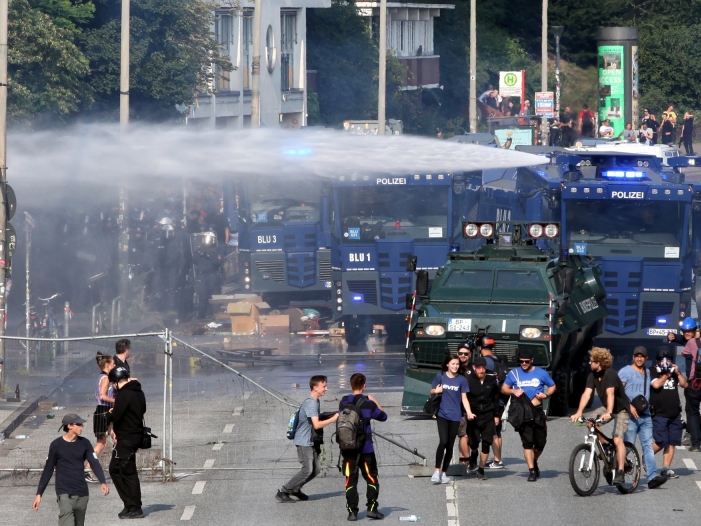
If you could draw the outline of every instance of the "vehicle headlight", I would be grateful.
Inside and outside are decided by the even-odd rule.
[[[534,339],[538,338],[542,335],[542,331],[540,329],[533,327],[526,327],[521,329],[520,334],[522,338],[530,339]]]
[[[443,336],[445,333],[445,327],[440,325],[427,325],[424,329],[425,334],[428,336]]]

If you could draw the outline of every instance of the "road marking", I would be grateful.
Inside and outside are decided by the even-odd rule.
[[[700,490],[701,488],[701,481],[696,481],[696,483],[699,488]]]
[[[688,459],[684,458],[683,461],[687,468],[693,470],[697,470],[697,468],[693,460],[692,459]]]
[[[215,461],[215,459],[207,459],[204,464],[204,468],[210,468],[214,465]]]
[[[233,416],[239,416],[243,414],[244,407],[237,407],[234,409]]]
[[[234,425],[233,423],[231,424],[227,424],[224,428],[223,433],[232,433],[233,431]]]
[[[204,487],[206,483],[206,481],[197,481],[194,486],[192,492],[193,495],[198,495],[203,493]]]
[[[685,450],[688,448],[685,446],[676,446],[674,447],[678,450]]]
[[[453,501],[455,498],[455,489],[450,486],[446,486],[446,499],[449,501]]]
[[[221,450],[224,444],[220,443],[216,443],[218,444],[214,444],[212,449],[213,451],[217,451]]]
[[[250,394],[252,393],[248,392],[244,394],[242,398],[245,400],[246,400],[252,395]]]
[[[459,526],[459,520],[455,519],[455,520],[450,519],[449,521],[448,519],[448,526]]]
[[[447,513],[448,517],[456,517],[457,515],[457,508],[454,502],[447,502]]]
[[[192,517],[194,513],[196,506],[194,505],[190,505],[185,507],[182,515],[180,519],[182,521],[189,521]]]
[[[448,526],[459,526],[458,510],[457,497],[457,490],[454,485],[450,485],[446,487],[446,502],[448,522]]]

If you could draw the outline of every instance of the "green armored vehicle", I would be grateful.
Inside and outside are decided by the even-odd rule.
[[[450,252],[445,267],[439,268],[428,295],[428,276],[423,270],[417,273],[417,294],[407,296],[407,309],[413,304],[420,305],[411,313],[406,352],[407,361],[402,407],[402,414],[420,413],[428,396],[430,385],[447,353],[455,353],[461,343],[487,332],[493,336],[496,343],[493,352],[511,368],[516,367],[519,348],[530,347],[535,358],[535,365],[549,370],[559,389],[548,405],[550,414],[565,415],[569,405],[579,400],[588,370],[585,357],[594,336],[601,332],[601,321],[608,314],[604,301],[606,295],[600,279],[602,272],[599,266],[577,256],[570,255],[561,260],[554,252],[540,249],[528,234],[541,234],[547,231],[549,238],[555,238],[560,230],[557,224],[538,225],[510,222],[481,224],[465,223],[462,232],[472,238],[476,228],[486,239],[486,244],[476,251]]]

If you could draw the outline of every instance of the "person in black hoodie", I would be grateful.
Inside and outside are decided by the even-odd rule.
[[[485,357],[477,356],[472,362],[473,374],[466,376],[470,390],[467,395],[473,412],[476,416],[475,420],[467,421],[467,430],[471,453],[469,465],[469,469],[473,470],[477,463],[478,447],[481,440],[481,450],[479,466],[477,470],[477,479],[486,480],[484,469],[495,433],[495,428],[500,418],[499,404],[500,387],[495,375],[487,375],[487,363]]]
[[[146,409],[145,397],[139,382],[130,378],[129,372],[124,367],[115,367],[109,373],[109,381],[112,382],[117,392],[113,409],[108,415],[108,421],[112,423],[113,438],[115,442],[112,459],[109,466],[109,473],[120,497],[124,504],[124,509],[118,514],[119,518],[131,519],[144,517],[142,509],[141,492],[136,463],[136,453],[141,443],[143,432],[143,420]]]

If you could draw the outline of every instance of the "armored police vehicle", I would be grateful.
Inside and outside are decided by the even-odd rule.
[[[549,370],[558,387],[558,394],[551,400],[549,409],[552,414],[565,415],[569,404],[579,401],[587,371],[582,368],[582,357],[590,347],[591,338],[600,331],[600,322],[607,314],[600,267],[579,256],[566,254],[558,259],[555,253],[538,248],[534,242],[543,236],[554,240],[559,234],[558,223],[463,223],[463,234],[467,237],[479,236],[487,243],[477,250],[450,252],[446,264],[438,270],[428,294],[428,276],[423,270],[417,273],[417,289],[420,305],[410,318],[402,411],[406,414],[420,412],[427,398],[431,382],[447,353],[455,353],[461,343],[488,332],[496,341],[494,353],[511,368],[517,366],[519,348],[530,348],[535,358],[535,365]],[[412,298],[407,297],[407,308]]]

